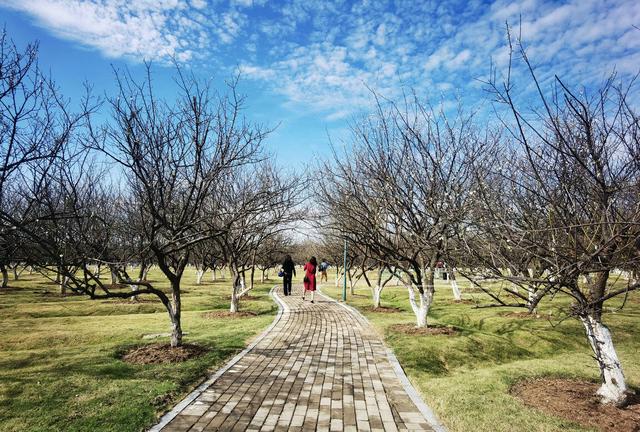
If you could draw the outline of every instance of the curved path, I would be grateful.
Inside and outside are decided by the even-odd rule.
[[[321,295],[316,295],[315,304],[301,300],[299,287],[293,296],[285,297],[272,290],[272,294],[281,308],[272,326],[247,349],[241,353],[161,419],[151,431],[330,431],[440,431],[444,430],[408,382],[401,368],[365,319],[355,311]]]

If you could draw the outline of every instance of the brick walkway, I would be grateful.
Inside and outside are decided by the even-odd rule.
[[[315,304],[301,300],[299,287],[293,296],[285,297],[280,293],[278,297],[284,304],[284,310],[271,331],[249,352],[205,389],[161,430],[166,432],[181,431],[313,431],[433,431],[427,420],[412,401],[388,359],[386,348],[364,319],[335,302],[317,295]]]

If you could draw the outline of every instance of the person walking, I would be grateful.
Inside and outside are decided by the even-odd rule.
[[[328,262],[324,259],[322,259],[320,265],[319,263],[318,269],[320,272],[320,282],[324,281],[327,282],[328,280],[327,271],[329,266]]]
[[[284,295],[287,296],[291,295],[292,277],[296,275],[295,269],[295,265],[290,255],[286,255],[283,264],[282,262],[283,283],[283,287]]]
[[[302,295],[303,302],[305,299],[305,295],[307,291],[311,291],[311,303],[314,303],[314,296],[316,288],[316,273],[317,263],[316,259],[313,255],[308,262],[304,266],[305,275],[303,281],[304,289]]]

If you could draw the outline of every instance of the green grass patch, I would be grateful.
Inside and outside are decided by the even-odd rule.
[[[551,314],[551,320],[508,317],[504,314],[520,310],[511,308],[475,308],[473,304],[454,303],[448,282],[437,280],[434,306],[428,316],[428,324],[454,326],[459,332],[454,335],[407,335],[393,329],[395,323],[416,323],[409,304],[407,289],[390,283],[382,292],[382,305],[399,308],[401,313],[378,313],[370,311],[372,297],[368,287],[357,286],[355,296],[347,294],[347,303],[359,309],[372,323],[395,353],[407,374],[439,418],[451,432],[485,431],[582,431],[591,430],[527,407],[508,393],[513,384],[527,377],[552,376],[584,379],[594,381],[599,380],[599,371],[587,342],[582,325],[574,319],[561,320],[564,312],[571,300],[557,296],[553,301],[545,300],[539,307],[540,316]],[[629,385],[640,387],[640,293],[631,293],[623,310],[616,310],[621,304],[621,299],[608,302],[605,323],[610,327]],[[464,299],[488,303],[489,299],[476,291],[467,283],[458,280]],[[325,283],[322,291],[337,299],[341,297],[341,291],[331,283]]]
[[[144,335],[170,332],[170,319],[161,303],[151,301],[154,297],[144,296],[141,303],[111,300],[92,300],[79,296],[59,297],[57,287],[41,276],[23,273],[19,281],[10,281],[11,289],[0,294],[0,324],[3,330],[0,336],[0,431],[140,431],[154,424],[160,414],[175,404],[211,372],[219,367],[271,323],[278,308],[268,296],[269,289],[278,281],[258,285],[251,294],[256,299],[240,301],[241,310],[251,311],[257,315],[232,320],[204,318],[203,313],[216,310],[227,310],[229,306],[230,280],[204,281],[202,285],[195,285],[195,271],[188,271],[183,280],[183,330],[187,333],[183,341],[204,346],[209,350],[205,355],[180,363],[152,365],[131,365],[120,360],[121,353],[129,348],[151,343],[166,342],[169,338],[143,339]],[[159,270],[153,269],[148,278],[156,280],[158,286],[169,289]]]

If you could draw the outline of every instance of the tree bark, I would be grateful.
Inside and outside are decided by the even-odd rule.
[[[9,278],[7,270],[5,265],[3,263],[1,266],[0,264],[0,269],[2,273],[2,283],[1,287],[5,289],[8,285]]]
[[[427,327],[427,316],[433,301],[434,291],[434,273],[430,270],[425,270],[421,280],[423,287],[415,287],[411,284],[407,285],[409,292],[409,298],[412,309],[416,317],[416,327]],[[416,291],[418,292],[419,304],[416,300]]]
[[[114,267],[112,266],[110,266],[111,282],[112,287],[113,285],[117,284],[118,280],[117,279],[117,273]]]
[[[456,301],[460,301],[462,300],[461,295],[461,293],[456,280],[455,271],[455,267],[451,267],[449,273],[450,282],[453,294],[454,300]]]
[[[181,326],[181,307],[180,284],[179,278],[176,280],[172,281],[171,285],[172,289],[172,306],[170,312],[170,316],[172,324],[171,347],[178,347],[182,345],[182,340],[183,334]]]
[[[374,287],[373,288],[373,307],[375,308],[379,308],[380,306],[381,300],[381,294],[383,287],[379,284]]]
[[[201,285],[202,281],[205,271],[201,269],[197,269],[196,272],[196,283],[197,285]]]
[[[65,295],[67,292],[67,283],[68,279],[67,276],[61,276],[59,286],[61,295]]]
[[[412,286],[408,286],[410,304],[416,318],[416,327],[421,328],[427,327],[427,316],[430,305],[430,302],[425,292],[421,292]],[[419,304],[416,300],[416,291],[418,292]]]
[[[233,271],[233,283],[231,296],[230,309],[230,313],[234,313],[238,312],[239,308],[239,299],[238,294],[242,288],[242,280],[241,276],[239,272]]]
[[[612,340],[611,334],[608,328],[598,320],[588,314],[579,318],[585,328],[588,339],[601,372],[601,380],[602,384],[596,394],[601,397],[601,402],[607,404],[611,403],[621,407],[628,403],[630,397],[630,393],[626,385],[625,377]]]

